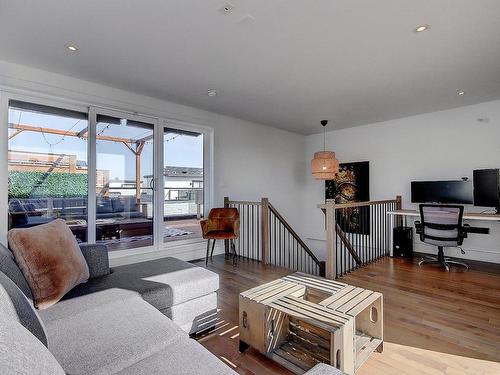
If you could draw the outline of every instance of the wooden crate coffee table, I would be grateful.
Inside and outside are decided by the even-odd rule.
[[[366,361],[374,350],[381,352],[383,348],[383,298],[381,294],[335,281],[301,273],[295,273],[239,294],[239,306],[240,351],[244,351],[250,346],[280,363],[294,373],[301,374],[320,362],[328,363],[351,375]]]

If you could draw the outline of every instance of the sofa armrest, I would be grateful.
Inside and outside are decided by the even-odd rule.
[[[106,245],[91,244],[81,244],[80,248],[89,268],[89,279],[90,279],[110,274],[108,252]]]
[[[345,373],[329,365],[323,363],[319,363],[311,369],[304,374],[305,375],[345,375]]]

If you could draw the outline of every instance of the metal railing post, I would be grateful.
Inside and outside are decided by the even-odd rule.
[[[224,244],[225,254],[229,254],[229,240],[224,240]],[[229,197],[224,197],[224,208],[229,208]]]
[[[261,239],[262,261],[265,265],[269,264],[269,198],[261,198]]]

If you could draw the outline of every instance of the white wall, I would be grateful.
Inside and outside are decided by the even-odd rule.
[[[336,152],[338,158],[341,162],[370,161],[370,199],[388,199],[402,194],[403,200],[403,207],[410,208],[416,207],[410,203],[410,181],[415,180],[458,179],[463,176],[472,178],[472,169],[500,167],[500,100],[485,103],[347,129],[329,132],[327,136],[328,149]],[[324,227],[324,214],[315,206],[324,199],[324,182],[315,181],[307,172],[306,218],[304,222],[306,235],[311,246],[324,258],[324,241],[325,236]],[[463,258],[475,259],[500,263],[500,223],[491,223],[475,221],[469,224],[476,226],[490,227],[490,235],[471,234],[462,247],[468,252]],[[322,147],[322,135],[307,136],[306,152],[308,160],[312,158],[314,151]],[[416,250],[424,252],[434,252],[434,247],[430,247],[417,241]],[[446,254],[462,257],[457,249],[449,249]],[[481,212],[481,208],[469,206],[465,210]],[[488,123],[478,122],[477,118],[490,118]]]
[[[96,105],[119,109],[211,127],[214,129],[214,195],[215,205],[222,205],[224,196],[241,200],[257,200],[264,196],[269,197],[273,203],[296,228],[300,228],[303,207],[301,198],[303,194],[306,178],[304,161],[305,137],[294,133],[194,108],[125,91],[98,84],[11,63],[0,61],[0,86],[9,91],[20,92],[26,91],[59,99],[63,98],[88,105]],[[191,245],[188,258],[203,256],[203,246],[193,255]],[[7,141],[2,139],[0,151],[5,153]],[[4,195],[7,181],[0,181]],[[1,168],[7,168],[5,159]],[[7,119],[3,113],[2,123]]]

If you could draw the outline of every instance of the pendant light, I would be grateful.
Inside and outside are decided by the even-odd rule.
[[[318,180],[334,180],[339,171],[339,162],[335,156],[335,152],[326,151],[326,126],[328,122],[327,120],[322,120],[321,124],[323,127],[323,151],[316,152],[312,161],[311,160],[311,165],[312,175]]]

